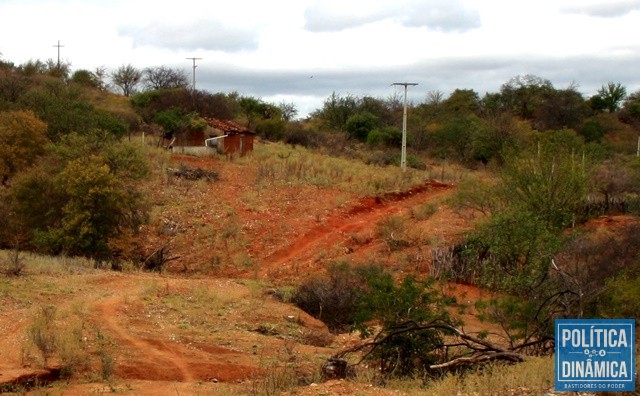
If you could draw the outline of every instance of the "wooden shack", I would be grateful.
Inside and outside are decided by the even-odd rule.
[[[189,154],[203,156],[212,155],[216,153],[228,155],[238,155],[242,156],[253,150],[253,145],[255,134],[254,132],[232,121],[212,118],[205,118],[208,127],[203,130],[185,130],[175,135],[171,144],[172,152],[182,154]]]

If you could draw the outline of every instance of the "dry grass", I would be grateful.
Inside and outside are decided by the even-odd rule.
[[[277,185],[295,185],[306,184],[321,187],[332,187],[341,191],[366,196],[378,195],[388,192],[405,190],[429,178],[427,172],[414,169],[408,169],[403,173],[398,166],[382,166],[368,165],[360,161],[330,156],[299,147],[293,149],[289,146],[278,143],[256,145],[253,154],[240,160],[245,164],[256,168],[256,184],[262,187]]]
[[[538,395],[543,394],[553,387],[554,368],[553,357],[531,357],[524,364],[508,365],[492,365],[463,377],[450,375],[428,387],[427,394],[435,395],[450,394],[473,395],[493,395],[497,396],[504,395]]]
[[[441,379],[436,380],[410,379],[391,379],[382,381],[377,371],[373,368],[365,368],[359,367],[356,372],[356,378],[352,380],[359,383],[379,385],[383,382],[386,389],[397,391],[401,394],[413,396],[439,396],[443,395],[462,396],[535,396],[547,394],[553,389],[554,366],[553,357],[530,357],[522,364],[508,365],[492,364],[462,376],[450,374]]]

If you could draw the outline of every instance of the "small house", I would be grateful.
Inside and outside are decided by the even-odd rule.
[[[242,156],[253,150],[253,145],[255,134],[256,133],[232,121],[212,118],[204,118],[208,126],[202,130],[186,130],[177,134],[171,144],[173,153],[206,156],[216,153],[228,155],[238,155]]]

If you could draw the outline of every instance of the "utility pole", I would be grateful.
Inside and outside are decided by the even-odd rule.
[[[401,160],[401,167],[402,171],[406,171],[406,158],[407,124],[407,92],[408,86],[415,86],[419,83],[410,83],[405,82],[401,83],[392,83],[393,86],[404,86],[404,98],[403,121],[402,139]]]
[[[192,79],[192,89],[194,92],[196,88],[196,84],[195,73],[197,65],[196,64],[196,60],[200,60],[203,58],[190,57],[192,58],[187,58],[185,59],[192,60],[193,64]]]
[[[57,45],[53,45],[53,47],[57,47],[57,64],[58,70],[60,67],[60,48],[65,46],[60,44],[60,40],[58,40],[57,43]]]

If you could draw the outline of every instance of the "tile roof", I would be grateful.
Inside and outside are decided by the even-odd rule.
[[[214,118],[205,118],[206,122],[212,127],[220,130],[228,134],[243,133],[254,133],[254,132],[245,127],[242,126],[232,121],[228,120],[222,120]]]

